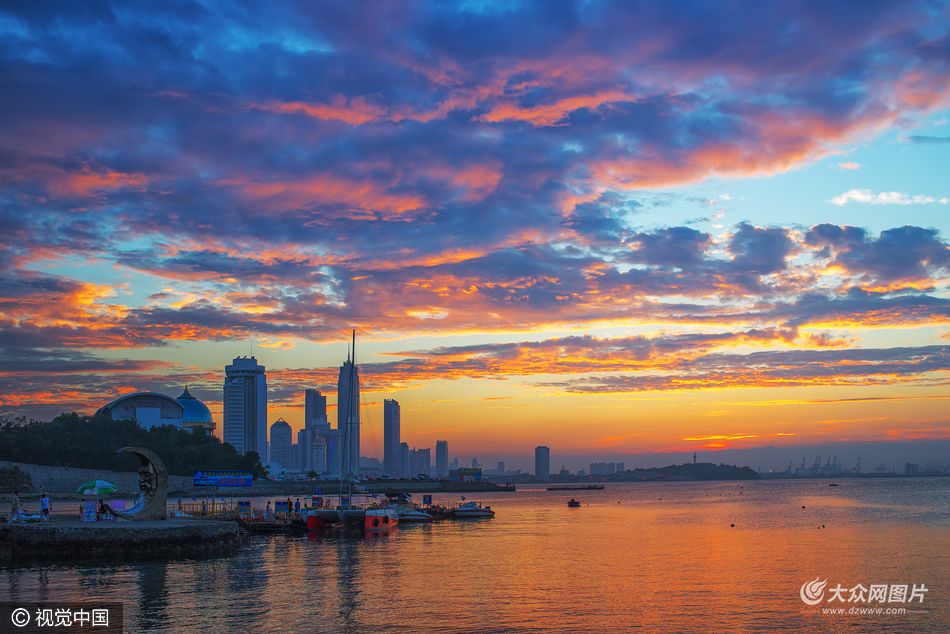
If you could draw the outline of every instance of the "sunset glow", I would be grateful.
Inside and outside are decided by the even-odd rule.
[[[382,399],[397,398],[402,406],[402,435],[410,445],[431,446],[444,437],[458,456],[526,456],[542,443],[556,456],[667,453],[873,441],[950,440],[950,177],[950,14],[930,2],[755,4],[730,19],[707,23],[684,17],[675,4],[656,3],[633,14],[609,3],[392,3],[364,12],[359,3],[243,8],[230,2],[178,14],[76,3],[46,14],[23,6],[0,9],[0,264],[0,415],[46,419],[64,411],[93,412],[122,393],[146,389],[178,395],[185,384],[221,421],[223,368],[234,356],[253,353],[267,369],[269,422],[283,416],[295,430],[303,425],[304,388],[315,387],[334,397],[350,329],[356,327],[364,410],[363,453],[382,457]]]

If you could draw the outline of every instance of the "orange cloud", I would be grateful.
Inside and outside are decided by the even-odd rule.
[[[488,113],[482,115],[481,119],[488,122],[495,123],[507,121],[524,121],[536,126],[552,126],[560,124],[569,113],[583,108],[594,109],[615,102],[628,102],[635,101],[636,97],[623,91],[615,90],[609,90],[587,95],[577,95],[563,98],[551,103],[527,107],[521,107],[512,102],[500,102],[495,104]]]
[[[296,181],[249,181],[242,179],[219,180],[218,184],[237,188],[246,198],[280,207],[300,208],[324,205],[344,205],[344,210],[320,209],[321,218],[348,217],[372,219],[381,216],[390,219],[406,218],[407,213],[421,210],[427,203],[419,194],[390,193],[386,186],[367,180],[356,180],[319,173]]]
[[[361,125],[383,119],[386,115],[387,109],[369,103],[365,97],[357,97],[350,99],[338,94],[330,103],[320,103],[295,101],[287,102],[274,101],[250,105],[251,108],[279,114],[300,114],[310,117],[325,120],[342,122],[351,125]]]

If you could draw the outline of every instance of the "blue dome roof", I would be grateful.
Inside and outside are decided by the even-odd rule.
[[[202,402],[189,393],[187,386],[182,395],[178,397],[177,401],[182,407],[184,411],[182,418],[183,423],[213,423],[211,412],[208,407]]]

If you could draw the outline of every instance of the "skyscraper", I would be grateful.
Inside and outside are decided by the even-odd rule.
[[[400,459],[399,464],[401,476],[406,477],[410,475],[411,466],[410,463],[410,452],[408,443],[404,442],[400,442]]]
[[[550,471],[550,449],[546,446],[538,446],[535,450],[535,478],[540,481],[546,481],[549,479]]]
[[[356,477],[359,473],[360,441],[360,402],[358,369],[355,363],[355,331],[354,329],[352,359],[349,354],[347,360],[340,368],[338,383],[338,428],[340,433],[341,451],[341,473],[345,476]]]
[[[292,431],[290,425],[282,418],[280,418],[270,426],[270,461],[278,464],[285,469],[289,470],[291,466]]]
[[[334,474],[341,474],[341,438],[339,429],[332,429],[326,434],[327,472]]]
[[[316,427],[319,423],[328,423],[327,408],[327,400],[325,395],[322,395],[320,391],[312,388],[305,389],[305,417],[304,421],[306,430]]]
[[[400,475],[401,471],[400,464],[401,422],[401,410],[398,401],[391,399],[384,399],[384,449],[383,472],[392,475]]]
[[[424,448],[422,449],[413,449],[408,452],[409,470],[411,477],[415,477],[420,475],[431,476],[431,448]]]
[[[297,442],[295,446],[298,454],[297,459],[298,471],[305,473],[310,470],[309,462],[309,458],[307,454],[307,448],[311,443],[310,439],[312,432],[304,428],[297,431]]]
[[[310,465],[308,469],[320,474],[327,472],[327,442],[322,436],[311,431],[311,443],[309,447],[310,451],[309,461]]]
[[[431,448],[418,449],[420,457],[420,474],[423,474],[427,476],[431,476],[432,465],[431,460]]]
[[[255,356],[234,358],[232,364],[225,367],[226,376],[223,389],[224,422],[223,427],[224,442],[231,444],[242,455],[252,450],[258,453],[262,462],[267,462],[267,395],[265,366],[257,364]]]
[[[440,478],[447,478],[449,473],[448,443],[446,440],[436,440],[436,476]]]

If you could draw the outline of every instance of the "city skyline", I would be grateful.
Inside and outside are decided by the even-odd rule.
[[[659,4],[633,12],[607,4],[473,4],[392,6],[365,18],[348,7],[331,16],[301,7],[210,7],[193,21],[125,6],[71,5],[67,17],[15,7],[2,9],[5,102],[0,107],[0,222],[7,230],[0,248],[0,415],[47,418],[72,410],[91,413],[125,393],[178,394],[184,384],[213,411],[218,436],[250,448],[262,443],[247,436],[222,399],[221,367],[234,357],[256,356],[267,369],[265,430],[281,417],[297,432],[305,425],[304,388],[333,393],[342,377],[343,340],[358,329],[363,409],[350,418],[363,454],[383,458],[383,399],[397,399],[402,411],[401,441],[414,448],[448,440],[456,456],[495,456],[530,471],[532,448],[544,443],[553,455],[598,462],[633,455],[787,455],[790,460],[825,453],[817,447],[875,444],[885,462],[919,447],[950,448],[947,383],[950,366],[950,196],[944,167],[950,160],[950,71],[945,7],[931,3],[753,6],[713,25],[682,20],[676,8]]]

